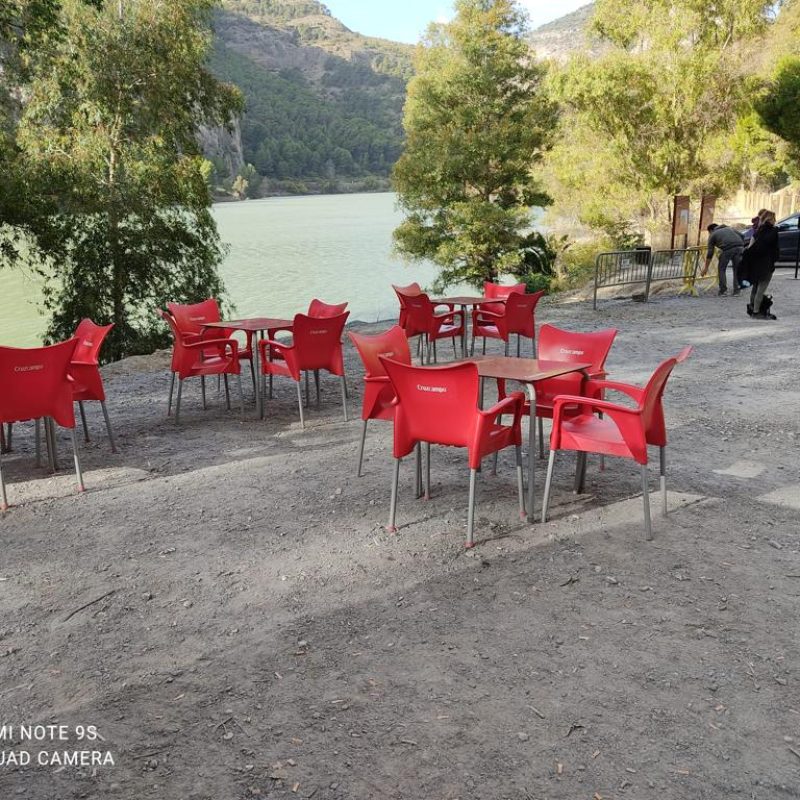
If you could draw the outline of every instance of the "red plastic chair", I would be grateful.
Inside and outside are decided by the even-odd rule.
[[[346,387],[341,336],[350,312],[346,312],[335,317],[317,318],[299,314],[294,317],[291,345],[271,339],[259,341],[262,373],[271,377],[277,375],[288,377],[296,381],[301,423],[301,427],[305,428],[302,393],[300,383],[302,373],[311,371],[317,374],[320,369],[341,377],[344,418],[348,422]]]
[[[173,335],[173,350],[171,366],[172,374],[172,383],[169,396],[168,415],[171,411],[172,396],[176,375],[178,380],[178,392],[176,402],[175,421],[178,425],[183,382],[191,377],[201,377],[203,408],[206,408],[205,386],[203,379],[207,376],[220,375],[226,379],[226,406],[230,408],[229,396],[227,392],[227,375],[237,375],[242,417],[244,413],[244,400],[242,388],[240,362],[238,354],[238,342],[231,338],[221,338],[215,339],[197,338],[193,341],[188,340],[172,315],[165,311],[160,311],[162,318],[167,322]]]
[[[380,357],[396,393],[393,455],[395,459],[388,530],[396,532],[396,512],[400,462],[420,443],[426,444],[425,497],[430,498],[430,443],[467,448],[470,471],[470,483],[466,547],[473,547],[475,485],[477,472],[484,457],[512,445],[516,448],[519,507],[521,517],[525,517],[522,471],[520,423],[524,398],[521,392],[514,393],[485,412],[478,407],[479,377],[476,365],[468,362],[438,367],[420,367],[408,365],[385,357]],[[495,422],[502,413],[513,414],[512,424],[506,427]]]
[[[538,356],[539,360],[579,363],[592,363],[586,371],[587,377],[602,379],[606,377],[605,362],[618,331],[612,328],[588,333],[570,331],[547,324],[540,327],[538,339]],[[540,458],[544,458],[543,418],[552,419],[555,396],[567,394],[583,395],[585,376],[576,372],[544,381],[536,383],[536,417],[538,417]],[[502,398],[505,394],[505,381],[498,379],[498,395]],[[530,404],[526,401],[525,414],[530,414]]]
[[[462,339],[464,328],[464,319],[462,311],[455,311],[452,306],[447,306],[448,311],[436,312],[436,308],[426,293],[402,295],[405,305],[406,319],[404,327],[407,337],[422,336],[425,343],[425,361],[430,362],[432,351],[434,363],[436,359],[436,341],[447,338],[452,339],[454,354],[457,359],[456,339]]]
[[[0,384],[3,388],[0,394],[0,425],[33,419],[50,418],[62,427],[71,429],[76,474],[80,492],[85,490],[80,464],[76,433],[73,400],[73,388],[69,375],[69,367],[77,341],[71,340],[47,347],[26,349],[0,347]],[[5,511],[8,507],[6,487],[0,467],[0,508]]]
[[[483,352],[486,352],[486,338],[503,340],[505,346],[504,350],[506,357],[509,353],[510,335],[517,334],[517,356],[520,357],[521,345],[521,337],[531,338],[534,358],[536,353],[535,338],[535,309],[544,292],[540,291],[532,294],[512,292],[507,296],[502,312],[498,313],[477,308],[473,312],[471,351],[474,355],[475,339],[479,337],[483,338]]]
[[[585,473],[585,454],[591,453],[628,458],[640,463],[641,471],[646,539],[653,539],[649,503],[648,468],[648,444],[660,446],[662,507],[663,515],[667,515],[667,500],[665,466],[666,433],[662,402],[663,393],[668,379],[675,366],[686,359],[691,351],[691,347],[683,349],[678,356],[667,359],[659,365],[643,388],[605,380],[588,381],[588,391],[592,393],[608,390],[622,391],[636,403],[635,409],[593,397],[564,395],[555,398],[550,453],[543,504],[542,520],[546,522],[555,456],[558,450],[575,450],[580,455],[576,475],[576,490],[581,491]],[[574,414],[575,405],[580,409]]]
[[[503,285],[485,281],[484,284],[484,295],[487,299],[498,298],[506,298],[513,292],[524,294],[526,293],[526,283],[521,283],[510,285]],[[494,313],[503,313],[504,308],[504,304],[487,302],[489,303],[481,303],[476,309],[487,311]]]
[[[104,340],[114,325],[99,326],[87,318],[80,322],[75,332],[76,345],[70,365],[69,373],[73,383],[73,401],[78,402],[85,440],[90,441],[83,402],[88,401],[96,401],[100,403],[106,426],[112,452],[117,453],[110,421],[105,401],[106,397],[103,383],[99,368],[99,353]]]
[[[346,302],[339,304],[329,304],[315,298],[310,302],[306,316],[317,318],[329,318],[338,316],[344,313],[347,309],[348,303]]]
[[[206,323],[222,321],[218,301],[213,298],[194,304],[187,304],[167,303],[167,309],[174,319],[186,342],[190,343],[202,340],[231,339],[234,333],[233,329],[208,328],[204,327]],[[238,359],[249,361],[254,390],[256,378],[253,363],[253,332],[246,332],[246,343],[244,347],[238,342]],[[201,382],[205,393],[204,378]],[[210,353],[213,357],[215,351]]]
[[[391,285],[398,299],[400,306],[400,310],[398,324],[405,330],[407,318],[407,314],[405,304],[405,300],[406,296],[415,296],[421,294],[422,290],[420,286],[417,282],[413,282],[407,286],[403,286]]]
[[[394,410],[395,392],[381,359],[385,357],[406,365],[412,364],[408,340],[402,328],[398,324],[384,333],[371,336],[353,333],[348,334],[358,353],[365,367],[364,388],[362,407],[362,417],[363,423],[359,454],[357,476],[361,477],[367,425],[369,420],[394,420]]]

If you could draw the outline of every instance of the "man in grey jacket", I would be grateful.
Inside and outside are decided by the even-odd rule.
[[[710,224],[707,229],[709,234],[707,253],[705,263],[701,275],[706,276],[715,249],[720,249],[719,262],[719,295],[725,295],[727,291],[726,271],[729,264],[733,267],[733,295],[740,295],[739,269],[744,249],[744,240],[740,233],[726,225]]]

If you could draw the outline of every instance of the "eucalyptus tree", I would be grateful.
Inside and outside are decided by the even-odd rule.
[[[212,0],[115,0],[95,5],[78,0],[61,0],[58,18],[62,33],[43,44],[29,68],[16,137],[18,153],[33,192],[46,201],[25,227],[31,243],[30,255],[45,279],[44,302],[52,314],[48,335],[55,339],[70,335],[80,317],[90,316],[100,323],[115,322],[109,354],[114,358],[152,349],[163,334],[155,319],[156,308],[168,300],[190,301],[223,291],[217,270],[224,252],[213,220],[207,179],[210,166],[200,153],[196,134],[201,123],[228,124],[241,106],[239,91],[215,80],[205,66],[211,39]]]

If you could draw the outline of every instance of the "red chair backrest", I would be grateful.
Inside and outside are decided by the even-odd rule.
[[[391,285],[399,300],[402,308],[404,302],[404,297],[408,295],[414,295],[421,294],[422,290],[420,286],[417,282],[413,282],[407,286],[403,286]]]
[[[47,347],[25,349],[5,347],[0,347],[0,422],[13,422],[51,416],[62,427],[75,428],[72,385],[68,376],[69,365],[76,345],[75,338],[64,342]]]
[[[504,315],[504,326],[507,333],[520,334],[529,338],[535,338],[535,328],[534,311],[544,292],[540,291],[532,294],[526,294],[515,292],[508,293]]]
[[[176,323],[177,329],[182,335],[191,334],[199,337],[203,332],[204,323],[221,321],[218,301],[212,298],[195,304],[186,304],[168,303],[167,308]]]
[[[402,457],[410,452],[415,442],[420,440],[452,446],[468,446],[472,440],[478,417],[478,404],[479,379],[477,366],[470,362],[438,367],[418,367],[383,358],[383,364],[395,390],[398,399],[395,414],[394,454],[396,458]]]
[[[334,304],[328,304],[315,298],[311,302],[308,309],[307,316],[318,318],[326,318],[338,316],[346,311],[348,303]]]
[[[588,333],[568,331],[549,324],[540,326],[538,341],[538,357],[543,360],[579,363],[591,363],[590,373],[602,372],[609,352],[617,333],[617,329],[605,329]]]
[[[292,333],[293,337],[293,346],[296,352],[298,370],[307,370],[326,369],[337,375],[343,375],[342,333],[350,312],[346,312],[335,317],[319,318],[298,314],[294,317]]]
[[[667,381],[677,362],[676,358],[672,357],[662,362],[653,373],[644,388],[640,405],[644,428],[646,432],[663,427],[664,423],[663,416],[662,398]]]
[[[348,334],[357,350],[365,368],[365,377],[370,378],[387,376],[381,357],[387,358],[405,364],[411,364],[411,358],[408,340],[404,331],[398,324],[385,332],[375,335],[356,334],[352,332]]]
[[[433,324],[434,306],[427,294],[421,292],[417,294],[404,294],[398,291],[398,297],[402,297],[403,308],[405,319],[404,327],[408,336],[429,332]]]
[[[85,318],[79,324],[73,336],[77,340],[72,360],[78,362],[99,364],[99,352],[104,340],[114,325],[113,323],[105,326],[96,325],[91,319]]]
[[[512,292],[516,292],[522,294],[526,293],[526,283],[521,283],[510,285],[502,285],[486,281],[484,284],[484,296],[491,299],[508,297]]]

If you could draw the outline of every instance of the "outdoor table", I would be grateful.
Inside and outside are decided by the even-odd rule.
[[[498,378],[515,381],[525,385],[530,400],[528,485],[527,500],[527,520],[534,523],[535,484],[536,390],[536,382],[575,372],[581,372],[585,375],[592,364],[540,360],[536,359],[501,356],[475,356],[463,360],[477,364],[480,378]]]
[[[467,312],[467,308],[473,308],[481,304],[485,304],[494,303],[503,304],[507,301],[506,297],[493,298],[469,296],[455,296],[431,300],[434,306],[443,304],[460,306],[463,316],[462,354],[466,359],[468,338],[467,329],[468,323]]]
[[[260,338],[264,339],[264,331],[277,329],[292,330],[293,326],[293,320],[279,318],[257,317],[253,318],[204,323],[203,328],[215,328],[228,329],[255,334],[260,334]],[[256,377],[255,392],[257,418],[263,418],[263,401],[261,393],[261,375],[259,361],[260,357],[257,339],[253,343],[253,365]]]

